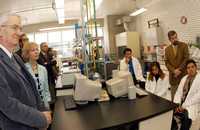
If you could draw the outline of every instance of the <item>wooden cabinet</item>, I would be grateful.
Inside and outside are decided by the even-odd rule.
[[[118,34],[114,37],[116,37],[116,45],[117,47],[121,47],[125,46],[132,49],[134,56],[137,56],[135,57],[139,58],[141,57],[140,50],[139,34],[138,32],[124,32],[119,34]]]

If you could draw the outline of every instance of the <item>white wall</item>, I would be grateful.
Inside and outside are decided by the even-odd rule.
[[[158,18],[162,29],[164,34],[164,39],[163,43],[168,41],[167,32],[170,30],[175,30],[178,34],[179,39],[182,41],[187,42],[196,41],[196,36],[200,36],[200,0],[138,0],[137,2],[138,6],[143,7],[145,7],[149,10],[144,13],[136,17],[136,31],[140,32],[142,40],[142,43],[144,40],[145,32],[148,28],[148,24],[147,21],[156,18]],[[185,24],[181,24],[180,21],[181,16],[186,16],[189,23]]]
[[[110,53],[115,53],[117,56],[117,50],[116,46],[115,35],[119,33],[124,32],[124,30],[123,26],[119,26],[115,25],[115,24],[117,20],[118,19],[122,18],[123,15],[107,15],[106,17],[105,15],[104,22],[104,47],[105,47],[104,49],[106,54],[108,53],[112,54]]]

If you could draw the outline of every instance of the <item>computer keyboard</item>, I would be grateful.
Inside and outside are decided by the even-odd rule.
[[[137,87],[136,88],[136,93],[140,96],[148,95],[148,93],[141,89]]]
[[[76,108],[77,106],[74,100],[72,95],[68,95],[70,96],[65,96],[63,102],[64,100],[64,106],[65,110],[71,110]]]

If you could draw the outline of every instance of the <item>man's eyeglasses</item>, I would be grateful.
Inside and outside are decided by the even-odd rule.
[[[22,31],[22,27],[18,25],[0,25],[3,27],[8,27],[14,30],[15,31],[19,31],[17,30]]]

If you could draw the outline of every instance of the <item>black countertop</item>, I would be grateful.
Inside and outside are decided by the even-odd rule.
[[[173,103],[154,95],[150,95],[139,98],[132,100],[130,100],[126,98],[115,99],[110,101],[102,102],[97,102],[90,104],[87,105],[83,107],[79,107],[78,109],[65,111],[64,107],[63,100],[64,97],[58,97],[57,101],[55,105],[55,109],[54,118],[52,126],[52,130],[89,130],[102,129],[121,126],[122,125],[127,125],[131,123],[138,123],[138,122],[152,117],[169,111],[175,108],[176,104]]]

